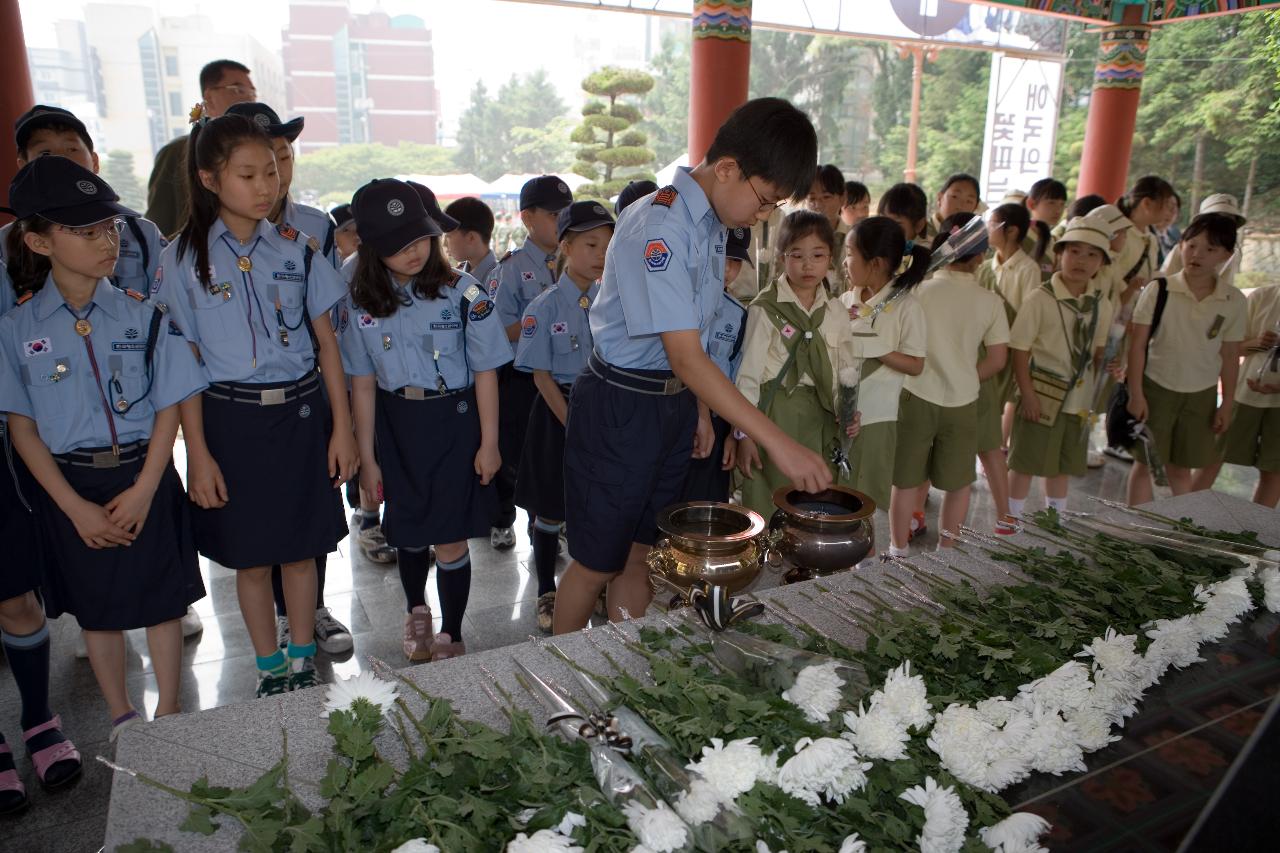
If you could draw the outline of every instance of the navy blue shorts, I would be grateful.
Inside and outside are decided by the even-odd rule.
[[[696,397],[688,390],[668,396],[646,394],[613,386],[586,369],[576,381],[570,398],[564,457],[565,505],[570,557],[593,571],[615,573],[624,570],[632,542],[651,546],[657,539],[656,517],[665,507],[678,502],[690,462],[697,416]]]
[[[712,423],[715,439],[711,454],[703,459],[692,459],[688,471],[680,498],[680,502],[693,501],[707,501],[728,502],[731,483],[731,471],[722,470],[722,461],[726,440],[733,428],[727,421],[713,414]]]
[[[565,515],[564,476],[563,466],[565,438],[565,429],[551,410],[540,393],[531,410],[515,490],[515,503],[531,514],[545,520],[562,521]],[[561,386],[567,400],[571,395],[568,386]]]

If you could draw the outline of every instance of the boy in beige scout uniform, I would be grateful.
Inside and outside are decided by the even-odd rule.
[[[1095,374],[1111,324],[1112,305],[1098,286],[1097,275],[1110,260],[1111,232],[1086,216],[1070,221],[1060,240],[1054,244],[1060,270],[1025,299],[1010,332],[1010,346],[1015,378],[1020,395],[1019,418],[1013,426],[1009,462],[1010,505],[1012,514],[1020,517],[1034,477],[1044,477],[1048,507],[1065,511],[1070,477],[1086,473],[1086,445],[1084,431],[1093,396]],[[1049,373],[1066,384],[1066,392],[1056,416],[1046,409],[1053,397],[1042,398],[1036,392],[1032,370]]]
[[[1236,405],[1231,424],[1225,436],[1220,440],[1218,450],[1225,458],[1196,473],[1193,487],[1197,490],[1211,488],[1223,462],[1258,468],[1259,479],[1253,495],[1254,502],[1274,509],[1280,501],[1280,378],[1271,359],[1275,349],[1280,343],[1280,286],[1272,285],[1254,290],[1249,297],[1246,339],[1241,346],[1246,356],[1241,369],[1236,392]]]
[[[1231,419],[1239,369],[1239,349],[1245,333],[1247,314],[1246,297],[1220,279],[1217,272],[1236,249],[1235,221],[1218,213],[1197,216],[1188,227],[1179,246],[1185,268],[1167,279],[1167,301],[1155,336],[1149,336],[1159,294],[1159,280],[1145,286],[1133,316],[1127,378],[1130,397],[1128,408],[1133,417],[1148,424],[1175,496],[1187,492],[1192,488],[1192,469],[1206,467],[1216,460],[1215,437],[1227,432]],[[1133,506],[1151,501],[1153,489],[1145,452],[1140,444],[1134,447],[1135,462],[1128,482],[1128,502]],[[1218,405],[1219,379],[1223,401]]]
[[[921,284],[917,297],[923,306],[929,334],[924,368],[919,376],[907,376],[901,398],[890,515],[891,555],[906,554],[912,516],[922,486],[929,482],[945,492],[940,519],[940,546],[952,547],[945,531],[955,532],[967,514],[977,448],[977,404],[981,381],[997,374],[1007,361],[1008,323],[1001,299],[980,285],[974,273],[983,261],[986,245],[973,254],[960,258]],[[960,213],[943,220],[933,249],[945,242],[950,233],[973,217],[973,213]],[[979,358],[980,347],[986,346],[986,356]]]

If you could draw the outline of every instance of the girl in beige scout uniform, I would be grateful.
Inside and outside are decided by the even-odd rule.
[[[851,289],[840,297],[852,320],[852,354],[863,360],[857,398],[862,428],[849,453],[854,488],[866,494],[885,512],[889,511],[897,433],[897,419],[902,386],[907,377],[921,374],[928,343],[924,311],[912,290],[924,277],[930,254],[921,246],[908,253],[901,228],[889,218],[877,216],[866,219],[854,226],[846,240],[845,267]]]
[[[1237,229],[1242,228],[1248,220],[1241,214],[1239,204],[1234,196],[1224,193],[1215,193],[1204,199],[1198,210],[1198,214],[1218,213],[1226,216],[1236,223]],[[1228,286],[1234,286],[1234,278],[1242,264],[1242,248],[1238,245],[1230,260],[1219,272],[1220,277]],[[1183,265],[1180,251],[1173,250],[1167,255],[1160,270],[1167,276],[1182,270]]]
[[[972,176],[964,173],[957,173],[948,177],[936,198],[936,209],[933,215],[928,221],[925,233],[927,239],[932,240],[940,233],[942,224],[948,217],[958,213],[973,213],[978,211],[981,195],[978,180]]]
[[[1239,367],[1239,351],[1246,327],[1247,305],[1243,294],[1221,281],[1216,272],[1230,257],[1236,246],[1235,222],[1217,213],[1197,216],[1188,227],[1180,244],[1185,270],[1167,278],[1164,309],[1154,337],[1150,332],[1164,278],[1148,284],[1139,298],[1133,317],[1127,379],[1130,397],[1128,408],[1134,418],[1148,423],[1175,496],[1191,490],[1193,469],[1204,467],[1215,461],[1215,436],[1226,433],[1231,417]],[[1135,462],[1128,482],[1128,500],[1131,505],[1150,502],[1153,490],[1145,452],[1140,444],[1134,447]],[[1218,405],[1218,381],[1221,379],[1222,403]]]
[[[1118,208],[1130,222],[1125,247],[1114,260],[1124,282],[1131,282],[1136,276],[1143,285],[1152,278],[1158,268],[1158,241],[1151,229],[1153,225],[1162,220],[1168,207],[1176,203],[1176,195],[1172,186],[1162,178],[1148,175],[1138,179],[1131,190],[1116,203]]]
[[[825,215],[801,209],[786,216],[778,233],[777,249],[784,273],[754,299],[748,310],[741,364],[736,382],[741,393],[795,440],[826,458],[837,443],[836,376],[841,364],[851,362],[850,325],[842,304],[829,297],[825,281],[834,243],[833,231]],[[791,482],[748,436],[737,434],[739,469],[746,478],[742,490],[743,504],[768,518],[773,512],[772,491]]]
[[[1109,301],[1098,287],[1097,274],[1110,260],[1111,232],[1087,217],[1072,219],[1055,247],[1060,271],[1026,298],[1011,329],[1010,340],[1014,373],[1020,395],[1020,417],[1014,424],[1011,440],[1009,487],[1012,515],[1020,517],[1034,477],[1044,477],[1048,507],[1061,511],[1065,510],[1070,477],[1086,473],[1086,446],[1083,435],[1093,397],[1094,374],[1110,329],[1112,309]],[[1038,372],[1043,379],[1065,384],[1065,393],[1057,412],[1050,411],[1057,394],[1040,397],[1033,379]]]
[[[815,177],[805,201],[807,209],[824,215],[833,229],[834,241],[830,268],[826,274],[831,296],[844,293],[847,288],[843,258],[845,239],[849,229],[842,220],[841,213],[846,197],[843,173],[833,164],[823,164],[818,166]]]
[[[922,284],[917,297],[923,306],[929,333],[924,369],[920,375],[907,377],[901,399],[890,517],[893,555],[906,554],[912,515],[920,488],[930,482],[946,493],[941,510],[941,531],[955,531],[966,518],[977,446],[977,401],[981,381],[998,373],[1007,359],[1008,325],[1001,299],[981,286],[974,275],[984,256],[985,245],[972,255],[959,258]],[[953,231],[964,225],[974,214],[962,213],[948,218],[934,244],[935,251]],[[943,534],[939,544],[950,548],[950,542]],[[986,346],[986,356],[979,357],[980,346]]]

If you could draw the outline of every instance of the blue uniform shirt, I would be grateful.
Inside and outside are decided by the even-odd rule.
[[[206,387],[206,377],[183,338],[167,334],[167,322],[162,318],[153,355],[150,391],[145,361],[145,345],[156,306],[139,300],[112,286],[106,278],[99,281],[89,306],[76,316],[65,302],[50,276],[42,290],[0,319],[0,410],[35,419],[40,437],[52,453],[64,453],[79,448],[111,446],[112,438],[103,404],[105,396],[120,445],[150,438],[156,411],[177,404]],[[86,319],[92,328],[88,337],[80,337],[75,328],[77,316]],[[95,377],[86,343],[92,346],[100,381]],[[126,412],[120,412],[121,402],[131,404]]]
[[[493,284],[493,278],[498,262],[494,253],[490,251],[473,269],[468,261],[462,262],[458,268],[467,273],[488,287]],[[496,287],[493,287],[490,293],[491,296],[495,295]]]
[[[126,217],[126,225],[120,235],[120,251],[114,272],[110,279],[111,283],[122,290],[130,289],[142,294],[148,293],[160,262],[160,256],[167,243],[154,223],[141,217]],[[11,222],[0,228],[0,315],[6,312],[15,305],[15,294],[7,269],[6,247],[9,233],[15,223]]]
[[[550,372],[557,383],[562,385],[572,383],[584,368],[592,348],[592,341],[589,320],[589,308],[600,291],[599,282],[594,282],[584,294],[567,274],[562,274],[558,282],[533,300],[524,314],[515,363],[517,368],[527,372],[541,370]]]
[[[469,274],[459,271],[456,283],[443,286],[438,299],[424,300],[414,295],[411,285],[394,285],[408,303],[402,305],[388,318],[376,318],[353,304],[347,296],[339,324],[339,339],[345,370],[351,376],[376,375],[378,386],[391,392],[410,385],[432,391],[465,389],[473,384],[473,373],[498,368],[511,360],[510,346],[491,299],[483,286]],[[461,307],[464,297],[468,304],[465,318]]]
[[[335,235],[336,228],[328,214],[314,207],[296,203],[290,198],[286,198],[282,219],[283,223],[314,239],[314,248],[318,255],[322,255],[335,269],[339,267],[339,261]]]
[[[325,314],[344,296],[347,287],[337,271],[315,252],[306,278],[307,235],[287,226],[276,227],[266,220],[260,221],[253,238],[242,247],[219,218],[208,234],[211,285],[205,286],[196,275],[194,250],[179,259],[176,242],[165,250],[153,289],[153,299],[166,305],[177,330],[198,347],[212,382],[270,383],[298,380],[315,366],[314,348],[304,320],[304,311],[313,320]],[[238,257],[248,256],[252,266],[248,272],[239,270]]]
[[[713,319],[708,354],[711,359],[730,381],[735,381],[742,359],[742,340],[747,314],[746,308],[734,297],[725,290]]]
[[[488,283],[490,293],[495,300],[499,318],[503,326],[507,327],[522,320],[523,315],[532,299],[555,282],[554,271],[555,253],[546,254],[527,239],[522,247],[512,251],[501,260],[491,274]],[[516,345],[513,341],[510,345],[514,354]]]
[[[687,167],[678,169],[673,180],[674,191],[666,188],[634,202],[621,213],[607,255],[599,297],[593,305],[590,319],[595,348],[605,362],[624,369],[671,370],[660,336],[661,332],[691,329],[700,331],[704,348],[708,348],[713,318],[722,299],[725,259],[726,230]]]

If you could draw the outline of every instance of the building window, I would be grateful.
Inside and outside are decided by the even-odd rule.
[[[167,55],[164,57],[165,65],[165,72],[167,76],[175,77],[179,75],[179,70],[177,58],[175,55]]]
[[[180,115],[184,112],[183,107],[182,96],[180,92],[169,92],[169,111],[171,115]]]

